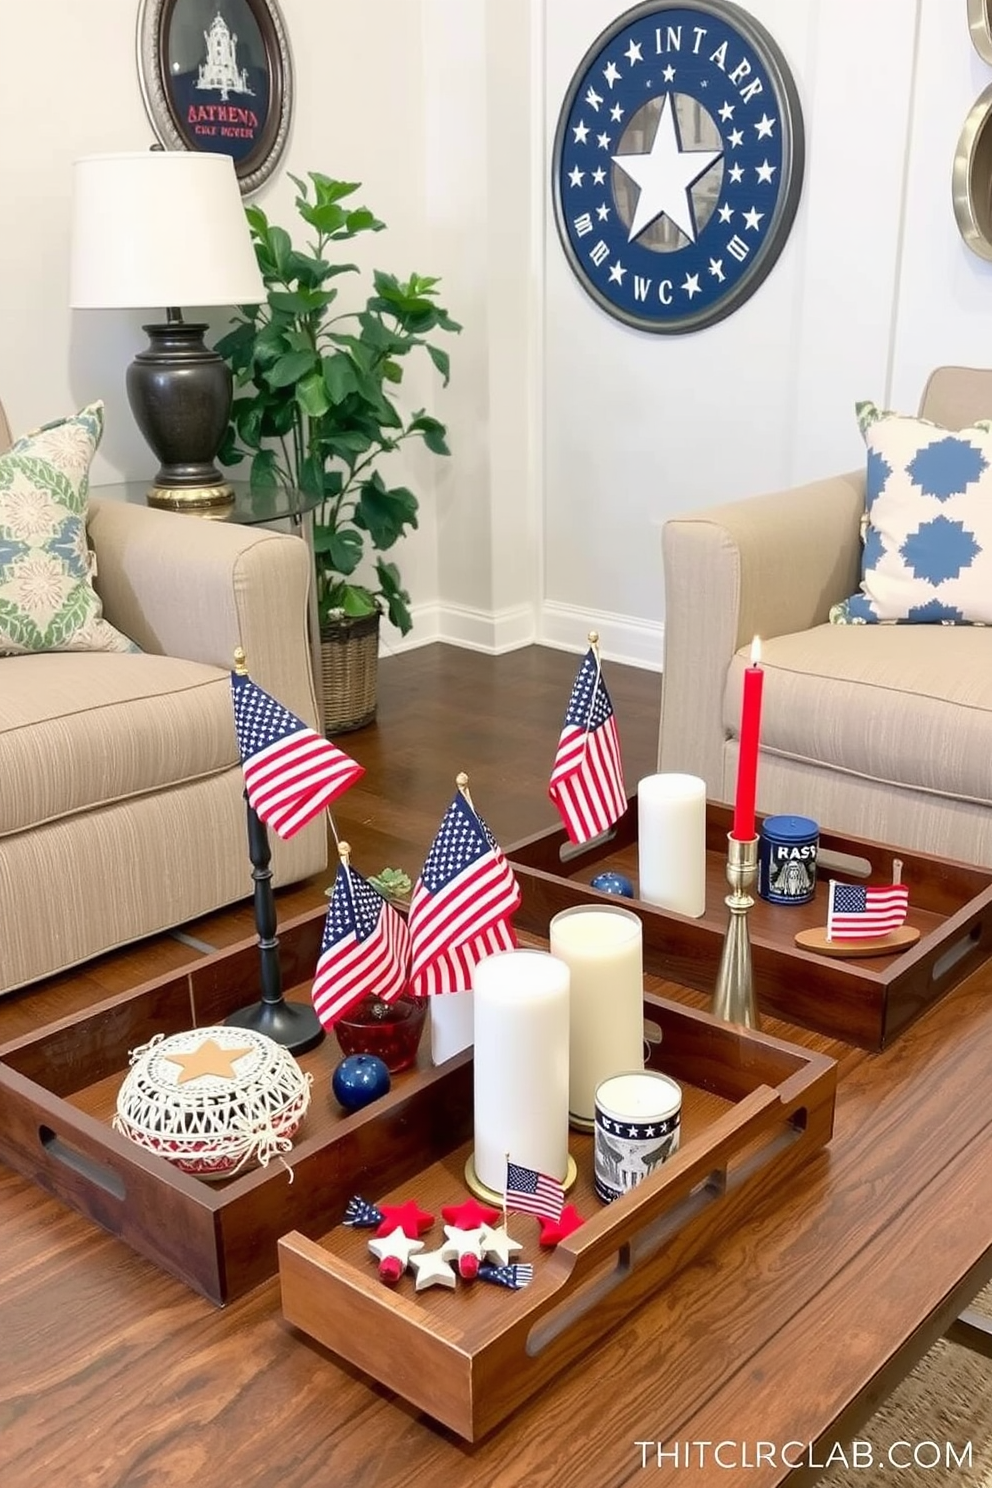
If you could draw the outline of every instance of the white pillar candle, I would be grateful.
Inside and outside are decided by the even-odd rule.
[[[706,905],[706,789],[704,780],[691,775],[676,773],[660,773],[643,778],[638,785],[638,855],[639,897],[648,902],[690,917],[698,918],[704,914]]]
[[[564,1182],[568,1166],[568,1079],[569,967],[545,951],[519,949],[491,954],[477,965],[473,974],[474,1010],[474,1165],[477,1178],[488,1188],[502,1195],[505,1188],[507,1155],[514,1162]]]
[[[566,963],[570,969],[569,1116],[573,1124],[592,1129],[595,1109],[595,1089],[604,1079],[619,1072],[636,1069],[644,1064],[642,923],[636,914],[622,907],[577,907],[560,912],[550,921],[550,952]]]

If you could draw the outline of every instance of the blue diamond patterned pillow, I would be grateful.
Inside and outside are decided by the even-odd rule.
[[[872,402],[856,404],[858,422],[867,447],[866,509],[862,529],[864,545],[860,591],[830,611],[833,623],[905,623],[992,624],[992,421],[951,432],[927,421],[879,410]]]

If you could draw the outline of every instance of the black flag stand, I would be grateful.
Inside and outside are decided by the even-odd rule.
[[[246,797],[248,846],[254,884],[254,912],[259,941],[261,1000],[228,1016],[225,1024],[249,1029],[267,1036],[293,1053],[302,1053],[318,1044],[326,1036],[312,1005],[288,1002],[283,998],[276,911],[271,879],[270,850],[267,829]]]

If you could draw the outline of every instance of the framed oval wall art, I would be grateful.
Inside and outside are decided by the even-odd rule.
[[[287,141],[292,111],[292,68],[285,27],[276,0],[141,0],[137,35],[138,71],[145,106],[158,139],[166,148],[225,153],[232,157],[243,195],[258,189],[272,172]]]

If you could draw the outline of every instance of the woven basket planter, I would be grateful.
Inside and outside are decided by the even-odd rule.
[[[377,672],[380,616],[377,612],[368,616],[327,621],[320,629],[323,690],[324,732],[329,736],[363,727],[375,720],[377,704]]]

